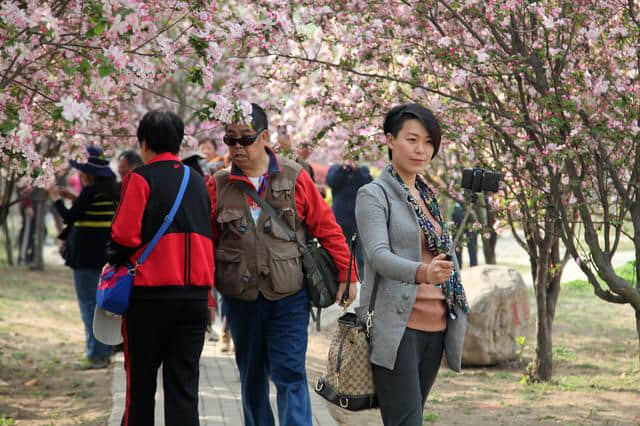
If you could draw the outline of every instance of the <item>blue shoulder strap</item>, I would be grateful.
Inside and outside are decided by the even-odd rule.
[[[143,264],[155,246],[170,226],[181,203],[189,180],[190,172],[190,168],[183,164],[184,174],[177,196],[169,213],[165,218],[162,224],[147,246],[142,254],[138,259],[136,263],[136,267]]]

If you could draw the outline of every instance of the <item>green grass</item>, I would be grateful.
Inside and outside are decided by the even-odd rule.
[[[439,417],[440,416],[436,413],[432,412],[426,412],[423,417],[425,422],[429,423],[433,423],[437,421]]]
[[[12,418],[8,418],[3,416],[1,417],[0,418],[0,426],[12,426],[16,425],[16,421]]]
[[[637,284],[635,274],[635,261],[631,261],[615,269],[616,274],[625,280],[631,283],[632,287],[637,287]],[[562,285],[564,288],[568,288],[584,290],[590,290],[594,287],[586,280],[573,280],[571,281],[563,282]],[[602,284],[606,287],[606,283],[602,280],[600,280]]]

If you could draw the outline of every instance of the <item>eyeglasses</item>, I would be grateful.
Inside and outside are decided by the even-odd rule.
[[[234,146],[238,144],[245,147],[250,145],[254,143],[262,131],[263,130],[259,130],[255,135],[249,136],[243,136],[239,138],[235,138],[230,135],[226,134],[223,137],[223,142],[228,146]]]

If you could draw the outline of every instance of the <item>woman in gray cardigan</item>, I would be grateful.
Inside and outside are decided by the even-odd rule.
[[[368,307],[374,281],[378,279],[379,283],[371,332],[371,358],[373,376],[384,425],[422,425],[424,404],[439,369],[449,322],[469,311],[464,290],[452,263],[444,256],[450,251],[451,240],[444,223],[435,195],[420,175],[440,148],[441,131],[437,120],[431,111],[417,104],[405,104],[392,108],[386,115],[383,126],[387,141],[390,163],[377,180],[359,189],[356,204],[356,221],[365,256],[364,282],[362,286],[359,315]],[[461,346],[461,336],[458,337],[456,346]]]

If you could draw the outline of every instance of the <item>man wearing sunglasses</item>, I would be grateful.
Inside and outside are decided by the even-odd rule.
[[[223,296],[235,350],[236,361],[240,374],[245,425],[274,425],[274,418],[269,401],[269,378],[276,384],[279,423],[290,425],[312,425],[312,418],[305,364],[310,303],[307,289],[303,285],[300,250],[297,243],[249,197],[239,189],[238,185],[249,185],[295,230],[299,241],[304,242],[306,230],[318,239],[332,257],[340,273],[341,283],[337,301],[342,296],[346,283],[349,258],[349,249],[331,210],[321,197],[309,175],[296,162],[277,156],[269,146],[269,133],[266,112],[256,104],[252,104],[251,122],[226,124],[223,141],[228,146],[232,163],[231,170],[218,171],[207,183],[212,205],[212,223],[216,265],[215,286]],[[356,286],[350,286],[349,305],[356,296]]]

